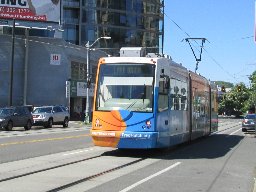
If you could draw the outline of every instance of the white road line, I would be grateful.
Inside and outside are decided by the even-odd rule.
[[[242,128],[239,129],[229,134],[229,136],[234,134],[241,130]]]
[[[172,169],[182,163],[180,162],[178,162],[168,167],[167,168],[160,171],[146,178],[141,180],[126,188],[120,191],[121,192],[125,192],[129,191],[134,188],[143,183],[155,177],[160,175],[161,174],[170,170],[171,169]]]
[[[68,153],[63,154],[63,156],[72,155],[81,153],[86,152],[94,150],[92,149],[93,148],[79,151],[76,152]]]

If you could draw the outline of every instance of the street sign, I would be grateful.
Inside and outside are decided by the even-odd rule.
[[[66,98],[70,98],[70,81],[66,81]]]
[[[50,65],[60,65],[61,63],[61,54],[51,54],[50,57]]]

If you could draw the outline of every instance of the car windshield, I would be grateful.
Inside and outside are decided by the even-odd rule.
[[[3,116],[7,116],[13,114],[13,109],[7,108],[4,108],[0,109],[0,115]]]
[[[250,114],[246,115],[245,119],[255,119],[256,118],[255,114]]]
[[[40,108],[36,108],[33,112],[34,113],[51,113],[52,112],[52,108],[50,107],[38,107]]]

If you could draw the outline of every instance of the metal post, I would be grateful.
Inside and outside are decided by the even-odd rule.
[[[29,30],[27,27],[25,30],[25,58],[24,73],[24,83],[23,98],[23,105],[27,105],[27,82],[28,70],[27,72],[28,68],[28,57],[29,53],[27,52],[29,52],[28,45],[29,47],[28,42]]]
[[[9,73],[9,100],[8,102],[9,106],[12,106],[13,85],[13,73],[14,57],[14,53],[15,37],[15,19],[13,19],[12,35],[12,40],[11,55],[11,59]]]
[[[86,92],[86,102],[85,117],[84,121],[87,125],[89,122],[89,87],[87,83]],[[87,56],[86,69],[86,84],[89,80],[89,50],[90,52],[89,40],[86,45]]]
[[[90,59],[90,48],[97,42],[101,39],[111,39],[111,37],[103,36],[105,37],[101,37],[97,38],[90,46],[90,42],[88,41],[86,45],[87,58],[86,63],[87,67],[86,72],[86,79],[87,83],[89,82],[90,78],[90,63],[89,65]],[[89,123],[89,119],[90,103],[89,92],[89,88],[88,84],[87,84],[86,93],[86,102],[85,117],[84,121],[87,125]]]
[[[71,81],[70,78],[67,82],[66,80],[66,97],[68,100],[68,110],[70,114],[70,93],[71,95],[70,90],[71,85]]]

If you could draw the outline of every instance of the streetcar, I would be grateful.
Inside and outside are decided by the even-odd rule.
[[[90,131],[93,142],[96,146],[110,147],[122,149],[143,149],[166,148],[202,137],[206,136],[217,130],[217,91],[216,86],[204,77],[194,72],[190,71],[181,64],[176,63],[169,57],[161,57],[155,54],[143,54],[143,49],[127,48],[120,50],[120,57],[109,57],[101,58],[98,65],[94,97],[93,108],[92,127]]]

